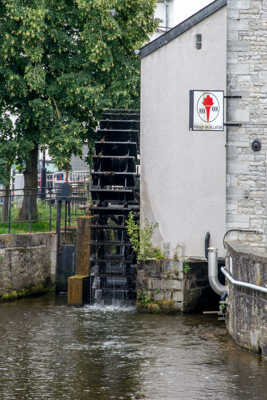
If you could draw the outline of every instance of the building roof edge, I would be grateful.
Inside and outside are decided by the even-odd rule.
[[[182,22],[180,23],[170,30],[144,46],[140,50],[140,54],[141,58],[143,58],[167,44],[171,41],[179,36],[199,23],[219,10],[227,5],[227,0],[215,0],[210,4],[205,7]]]

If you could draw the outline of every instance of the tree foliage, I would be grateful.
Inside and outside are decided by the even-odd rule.
[[[29,157],[36,145],[47,145],[50,153],[56,160],[60,168],[67,168],[71,154],[80,154],[82,143],[90,138],[100,113],[103,109],[110,107],[132,107],[137,103],[139,92],[139,61],[135,51],[148,39],[147,35],[155,29],[155,22],[153,18],[154,0],[2,0],[0,5],[0,122],[3,126],[7,115],[15,115],[17,120],[13,135],[20,148],[16,158],[22,165]],[[111,10],[116,10],[114,15]]]
[[[148,38],[148,34],[156,28],[156,21],[152,18],[156,0],[1,0],[0,5],[0,118],[1,138],[8,138],[7,142],[0,140],[0,158],[4,158],[5,146],[9,147],[8,151],[24,169],[24,176],[28,175],[27,185],[37,185],[36,169],[32,160],[37,159],[38,146],[47,146],[49,152],[61,169],[68,169],[71,155],[81,155],[82,144],[86,141],[92,141],[95,128],[101,112],[106,108],[117,107],[133,107],[138,104],[139,90],[139,60],[135,52]],[[12,128],[11,115],[16,118],[16,124]]]
[[[0,121],[0,130],[1,134],[0,147],[0,184],[5,186],[9,185],[10,175],[11,168],[14,161],[14,157],[18,150],[18,146],[16,141],[13,135],[13,124],[9,116],[3,115]]]

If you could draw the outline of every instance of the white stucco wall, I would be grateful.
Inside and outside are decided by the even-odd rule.
[[[211,245],[218,247],[222,256],[223,252],[222,240],[225,230],[225,181],[226,177],[225,144],[225,132],[189,132],[189,89],[221,89],[225,90],[226,84],[226,8],[223,8],[158,50],[142,59],[141,119],[141,216],[159,224],[153,239],[154,244],[170,248],[170,256],[174,253],[176,246],[182,247],[184,256],[193,257],[204,257],[204,240],[206,232],[211,232]],[[195,49],[195,35],[202,33],[203,45],[201,50]]]

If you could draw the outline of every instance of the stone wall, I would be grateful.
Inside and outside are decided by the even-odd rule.
[[[0,297],[7,298],[18,295],[35,291],[42,290],[49,287],[55,282],[56,268],[56,235],[52,233],[35,233],[33,234],[4,234],[0,235]]]
[[[206,263],[183,263],[177,260],[168,260],[160,261],[150,260],[143,263],[137,267],[137,308],[139,311],[158,312],[179,312],[177,311],[188,312],[197,309],[203,296],[209,288],[207,272],[208,268]]]
[[[253,246],[264,246],[267,238],[266,188],[267,113],[267,0],[228,0],[227,8],[228,20],[227,91],[227,96],[241,96],[241,98],[227,99],[227,122],[239,122],[243,125],[239,127],[228,127],[227,160],[227,228],[258,229],[263,231],[263,235],[239,234],[240,239],[253,242]],[[251,147],[252,143],[256,139],[260,140],[262,147],[260,151],[254,152]]]
[[[244,288],[239,286],[235,286],[229,283],[229,291],[228,306],[226,316],[226,322],[229,333],[239,345],[250,350],[267,355],[267,294],[248,288]],[[263,250],[252,248],[247,244],[236,242],[230,242],[227,246],[227,252],[232,261],[228,264],[228,268],[235,280],[246,282],[265,287],[267,287],[267,252]]]

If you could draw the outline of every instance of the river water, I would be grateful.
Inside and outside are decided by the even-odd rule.
[[[191,315],[164,316],[139,314],[133,309],[83,307],[79,308],[66,306],[66,297],[45,296],[37,299],[28,299],[0,305],[0,400],[56,400],[60,399],[77,400],[207,400],[267,400],[267,360],[238,348],[225,333],[224,324],[213,316]]]

